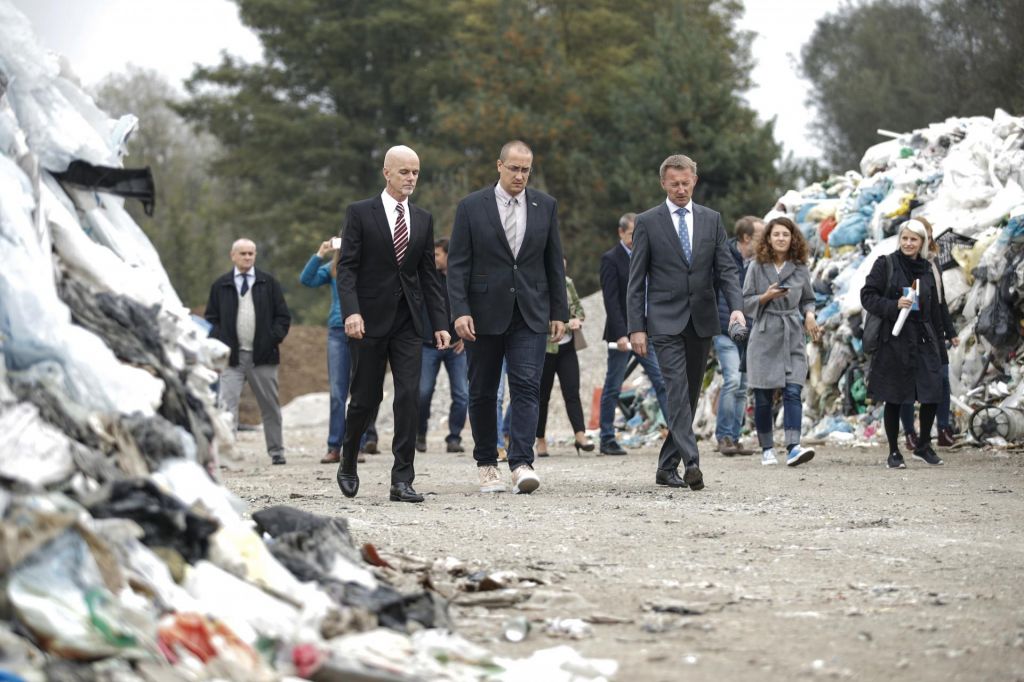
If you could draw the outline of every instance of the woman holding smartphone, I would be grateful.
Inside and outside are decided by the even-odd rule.
[[[748,269],[743,288],[745,313],[754,321],[747,345],[748,385],[753,388],[755,400],[755,424],[762,451],[762,465],[778,464],[774,451],[772,407],[775,390],[782,390],[784,432],[787,466],[796,466],[814,458],[814,450],[800,446],[802,414],[802,388],[808,373],[805,332],[817,342],[822,332],[815,319],[815,300],[807,265],[808,253],[806,242],[794,223],[786,217],[777,217],[768,222],[763,236],[755,248],[755,260]]]

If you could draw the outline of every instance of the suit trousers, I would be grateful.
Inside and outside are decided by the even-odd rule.
[[[412,483],[415,477],[414,467],[415,441],[418,418],[418,400],[422,352],[422,339],[416,332],[410,308],[404,298],[397,307],[394,321],[388,335],[349,340],[352,364],[351,396],[348,407],[342,453],[342,469],[347,472],[355,471],[361,436],[375,417],[382,399],[386,367],[390,363],[394,386],[394,434],[392,445],[394,460],[391,475],[391,483]]]
[[[489,335],[477,335],[477,340],[465,343],[468,361],[470,393],[469,415],[474,441],[474,458],[479,466],[492,466],[497,464],[497,391],[500,380],[503,360],[507,359],[507,375],[510,397],[510,441],[507,454],[509,467],[513,470],[524,463],[532,466],[534,459],[533,447],[539,412],[540,381],[544,364],[547,334],[535,332],[527,326],[516,305],[509,326],[503,334]]]
[[[681,461],[687,466],[699,466],[699,455],[693,428],[694,410],[700,395],[712,338],[698,336],[691,320],[681,334],[652,336],[649,341],[656,347],[659,364],[665,382],[669,408],[666,420],[670,433],[664,442],[660,452],[658,469],[676,471]]]
[[[278,365],[254,365],[252,351],[239,351],[239,365],[226,368],[221,375],[219,389],[219,402],[222,408],[232,413],[237,429],[240,398],[244,383],[248,381],[260,408],[267,451],[271,457],[284,454],[281,411],[278,395]]]

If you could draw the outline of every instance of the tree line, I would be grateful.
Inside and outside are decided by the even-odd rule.
[[[137,112],[143,122],[128,165],[153,165],[158,184],[157,216],[137,219],[155,241],[173,282],[188,305],[201,305],[214,276],[227,269],[227,246],[235,236],[248,235],[259,244],[258,265],[274,272],[288,287],[289,302],[299,320],[319,325],[325,317],[329,298],[296,286],[297,273],[322,239],[339,232],[346,204],[381,192],[383,152],[393,144],[407,144],[419,152],[424,170],[413,201],[433,212],[438,236],[447,235],[459,198],[496,180],[495,162],[500,145],[511,138],[525,139],[536,151],[531,185],[556,196],[570,274],[584,295],[598,288],[598,255],[615,243],[618,216],[650,207],[663,198],[657,179],[657,166],[668,153],[685,152],[698,161],[700,180],[694,199],[720,210],[728,224],[746,213],[762,214],[801,175],[811,181],[824,171],[853,168],[878,127],[907,129],[941,119],[945,98],[920,96],[909,119],[875,96],[893,76],[865,78],[857,69],[883,69],[885,56],[866,57],[874,49],[902,56],[903,33],[921,34],[920,26],[889,20],[887,41],[869,30],[890,10],[946,20],[949,31],[967,31],[963,23],[953,26],[954,9],[971,18],[972,32],[987,26],[973,11],[983,4],[996,19],[1004,3],[963,0],[913,1],[879,0],[846,6],[820,22],[802,54],[802,70],[815,85],[813,98],[825,164],[781,157],[771,121],[761,121],[742,97],[751,85],[751,34],[736,28],[744,7],[739,0],[635,0],[453,0],[444,4],[399,0],[237,0],[243,22],[256,32],[265,50],[262,62],[248,65],[226,55],[217,66],[196,68],[180,98],[153,73],[135,72],[108,80],[97,97],[110,110]],[[987,92],[976,108],[1000,99],[992,75],[982,84],[968,77],[949,80]],[[903,81],[910,90],[931,90],[930,80],[918,75]],[[968,62],[982,71],[981,60],[976,53]],[[166,132],[144,137],[154,126]],[[958,51],[948,39],[943,49]]]

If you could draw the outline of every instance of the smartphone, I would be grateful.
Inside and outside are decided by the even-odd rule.
[[[331,248],[336,250],[341,248],[341,237],[333,237],[330,241]]]

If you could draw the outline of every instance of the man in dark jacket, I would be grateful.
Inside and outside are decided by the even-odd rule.
[[[220,375],[219,404],[234,415],[236,428],[238,421],[238,405],[244,382],[248,381],[260,407],[267,450],[274,465],[285,465],[277,374],[280,359],[279,348],[289,330],[291,318],[279,283],[268,273],[255,269],[256,249],[254,242],[243,238],[232,244],[230,256],[234,266],[232,271],[221,276],[212,285],[204,317],[213,325],[210,336],[219,340],[230,348],[229,367]]]
[[[468,407],[468,384],[467,359],[463,342],[461,338],[444,349],[437,349],[432,334],[428,332],[423,336],[419,402],[419,423],[416,442],[417,452],[426,452],[431,404],[437,377],[443,362],[449,379],[451,399],[448,422],[449,430],[446,440],[447,453],[460,453],[464,451],[461,441],[461,432],[466,422]],[[447,264],[449,240],[442,238],[435,241],[434,255],[435,263],[447,304]],[[430,331],[428,311],[425,304],[421,311],[425,329]],[[453,339],[457,338],[453,326],[449,329]],[[446,313],[446,319],[450,319],[450,304]]]
[[[715,337],[713,341],[723,379],[723,384],[719,397],[716,419],[716,431],[717,449],[723,456],[752,455],[754,450],[743,447],[740,442],[740,432],[743,424],[746,406],[747,386],[746,373],[741,358],[745,351],[732,340],[728,333],[730,312],[723,292],[717,291],[718,309],[722,334]],[[755,244],[765,229],[764,222],[753,216],[745,216],[736,222],[734,230],[735,237],[727,243],[739,271],[739,284],[742,289],[748,265],[754,255]]]
[[[618,226],[619,243],[602,255],[600,263],[600,282],[606,314],[606,321],[603,339],[609,343],[606,376],[600,403],[600,453],[606,455],[626,455],[626,450],[617,442],[614,422],[616,409],[630,359],[635,357],[646,372],[654,390],[662,413],[667,420],[668,410],[664,381],[653,349],[645,358],[633,354],[629,344],[626,319],[626,294],[635,218],[636,213],[626,213],[620,218]]]

